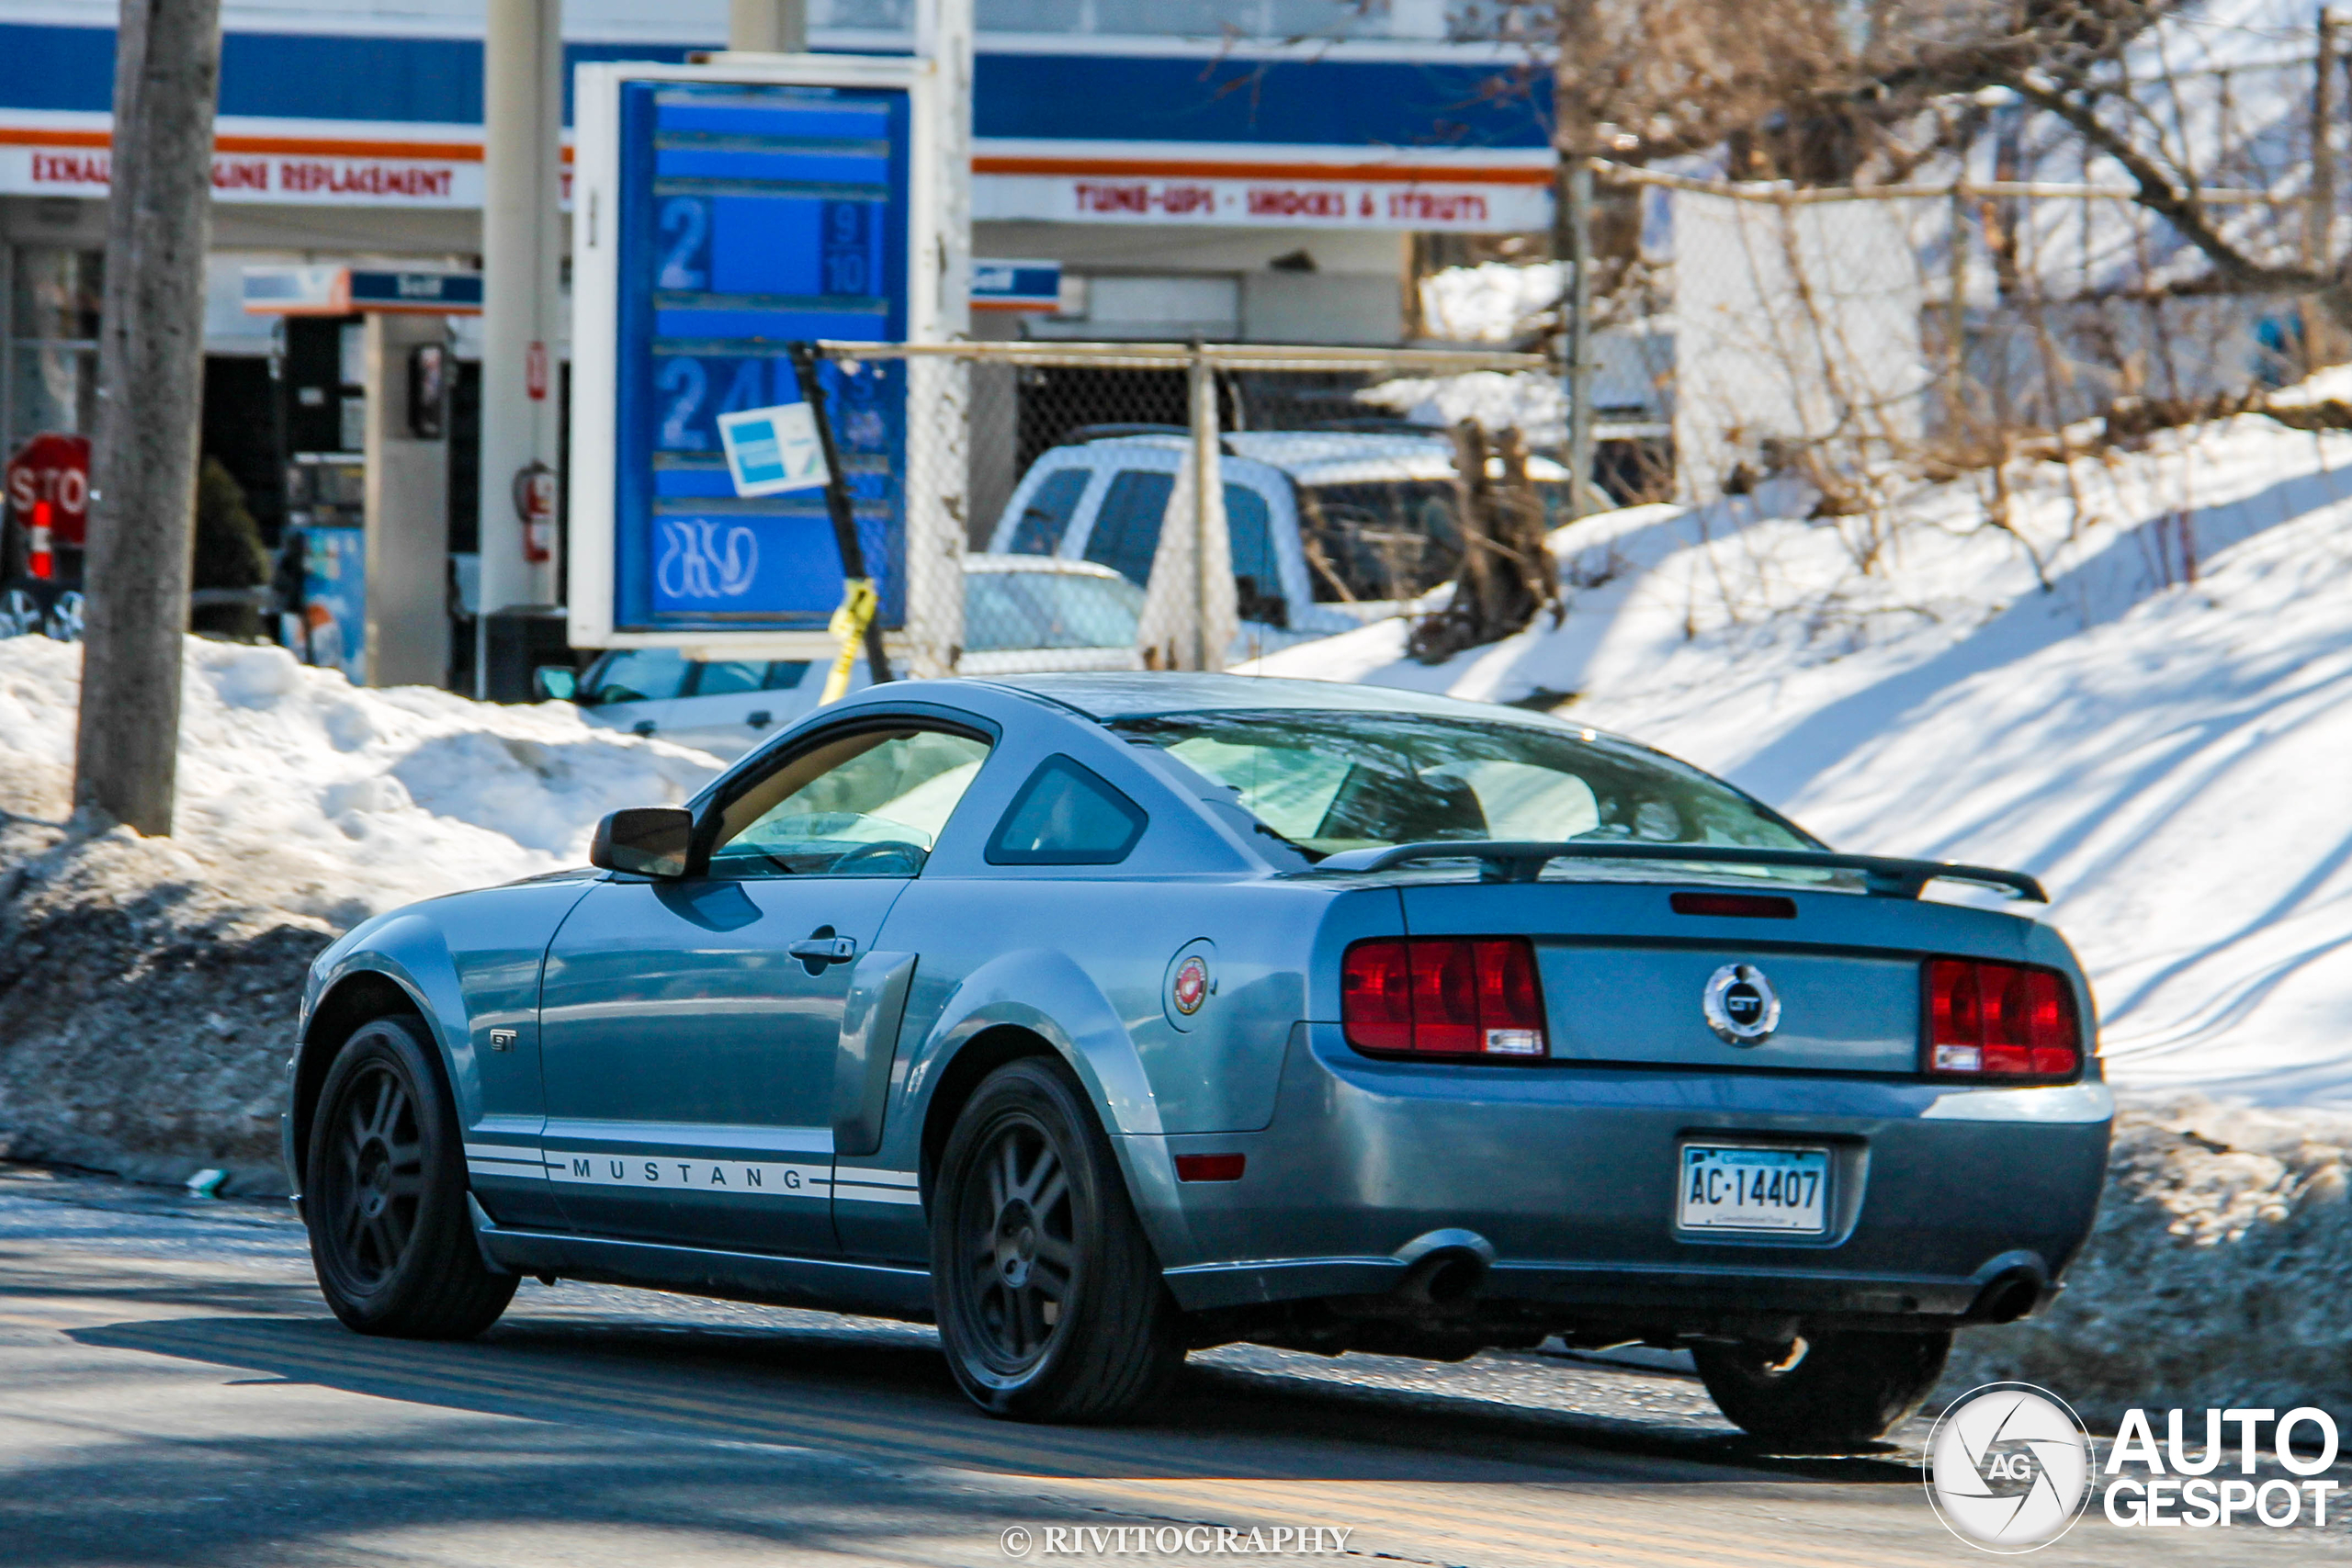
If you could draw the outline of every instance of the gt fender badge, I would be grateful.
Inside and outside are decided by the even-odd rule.
[[[1718,968],[1706,983],[1702,998],[1702,1014],[1711,1029],[1727,1043],[1743,1047],[1758,1045],[1768,1040],[1779,1026],[1781,1001],[1763,971],[1748,964],[1729,964]]]
[[[1210,979],[1208,966],[1203,955],[1194,953],[1184,957],[1178,965],[1171,988],[1172,1000],[1178,1011],[1187,1016],[1197,1013],[1210,994]]]

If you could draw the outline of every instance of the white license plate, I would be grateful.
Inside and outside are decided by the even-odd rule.
[[[1826,1149],[1686,1145],[1681,1147],[1681,1182],[1678,1222],[1683,1229],[1819,1235],[1826,1234],[1830,1157]]]

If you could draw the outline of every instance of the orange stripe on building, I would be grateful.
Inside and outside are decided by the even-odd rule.
[[[1364,165],[1304,163],[1204,163],[1193,161],[1120,160],[982,155],[975,155],[972,165],[975,175],[1073,175],[1136,178],[1287,179],[1337,182],[1448,183],[1551,186],[1556,177],[1554,169],[1545,166],[1492,165],[1456,168],[1439,165],[1386,164]]]

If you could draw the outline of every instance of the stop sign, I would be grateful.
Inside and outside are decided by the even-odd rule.
[[[85,436],[46,432],[33,437],[10,458],[4,472],[7,501],[20,527],[32,527],[37,502],[50,502],[51,541],[56,547],[79,549],[85,547],[91,444]]]

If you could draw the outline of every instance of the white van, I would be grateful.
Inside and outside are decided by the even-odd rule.
[[[1444,436],[1396,430],[1234,432],[1223,436],[1222,479],[1243,636],[1237,658],[1348,629],[1391,615],[1455,573],[1460,559],[1453,442]],[[1036,459],[1014,491],[988,546],[997,555],[1045,556],[1106,566],[1139,587],[1147,585],[1167,503],[1191,441],[1182,427],[1098,426],[1082,429]],[[1529,473],[1549,511],[1565,513],[1567,472],[1548,458],[1529,460]]]

